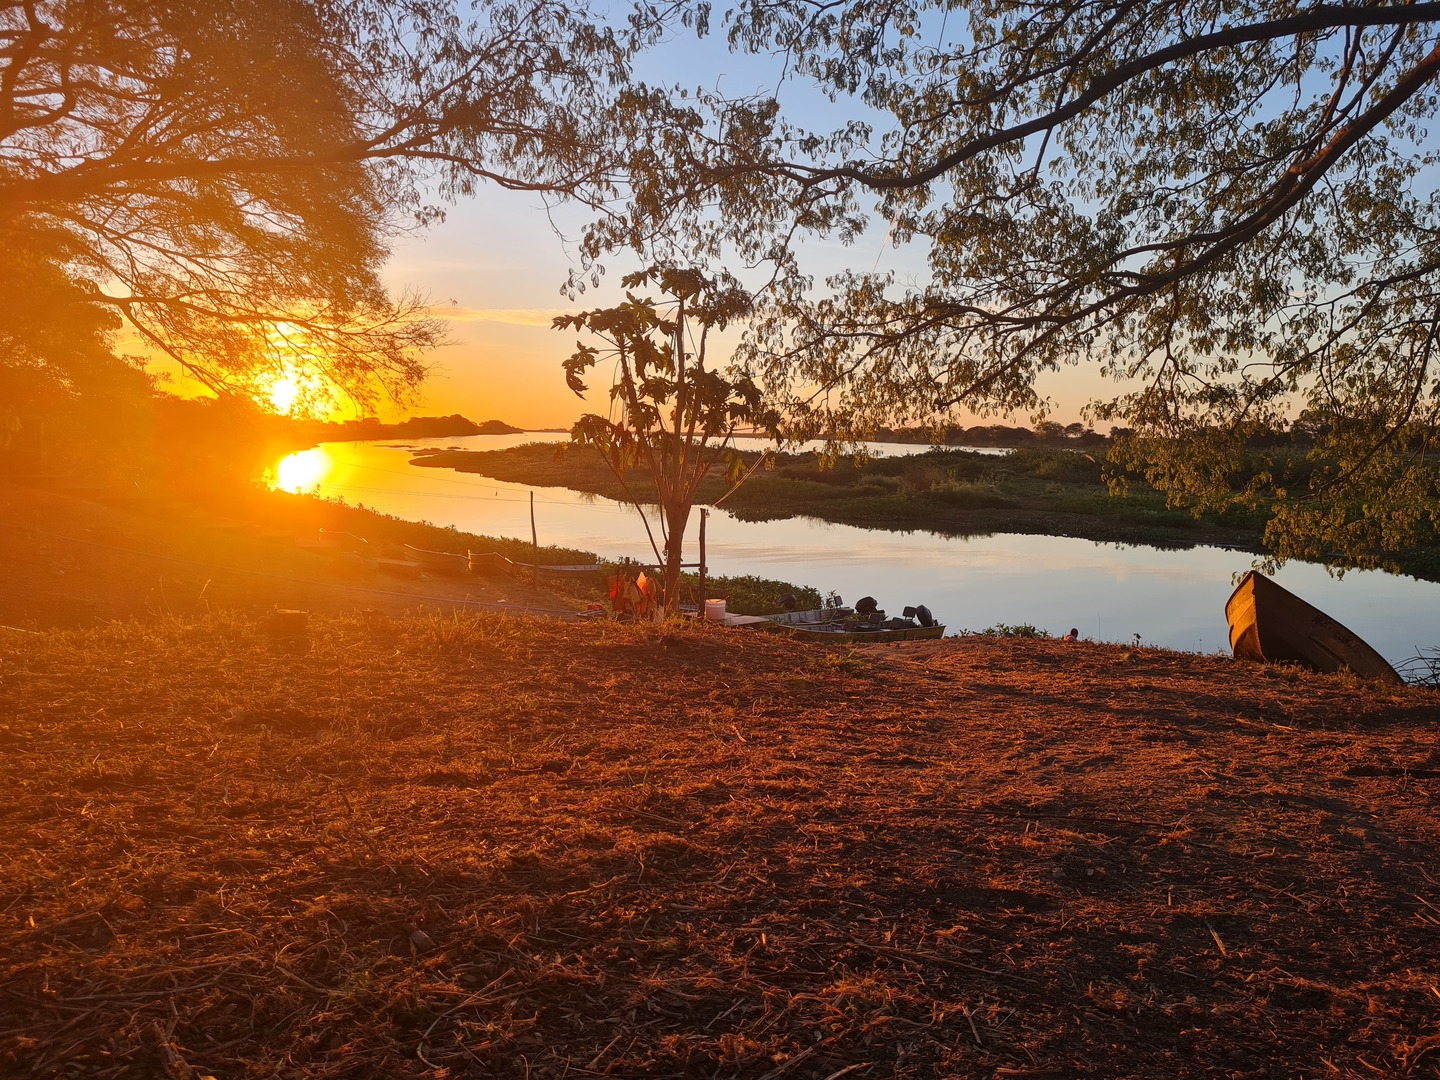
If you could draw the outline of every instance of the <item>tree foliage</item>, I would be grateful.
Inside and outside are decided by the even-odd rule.
[[[724,465],[732,485],[743,481],[746,464],[728,449],[739,426],[775,429],[775,418],[765,407],[757,384],[742,372],[718,370],[708,365],[710,335],[749,313],[752,297],[731,278],[706,276],[693,269],[659,267],[625,276],[626,301],[618,306],[556,317],[554,328],[587,330],[600,344],[577,341],[575,352],[562,363],[568,386],[580,397],[589,390],[582,377],[603,361],[614,363],[608,415],[584,414],[571,429],[572,442],[597,448],[641,515],[657,559],[663,566],[663,593],[666,613],[673,614],[678,606],[685,531],[700,484],[717,466]],[[657,492],[661,538],[657,540],[644,513],[643,501],[630,492],[628,473],[637,467],[645,469]],[[657,302],[628,291],[653,283],[669,300]]]
[[[695,139],[691,159],[729,203],[724,218],[753,252],[762,234],[781,244],[810,224],[850,235],[863,196],[872,196],[895,241],[921,247],[929,273],[913,284],[854,269],[831,278],[831,295],[813,295],[804,276],[786,278],[752,342],[756,373],[791,390],[791,406],[816,429],[855,436],[876,423],[938,423],[960,406],[978,413],[1045,412],[1044,373],[1085,363],[1115,381],[1115,394],[1098,396],[1090,416],[1135,428],[1122,455],[1181,500],[1202,507],[1280,494],[1284,501],[1268,540],[1281,555],[1332,553],[1362,564],[1397,546],[1432,539],[1439,503],[1430,456],[1439,430],[1440,216],[1433,132],[1440,64],[1440,5],[1420,3],[1333,4],[1275,0],[1091,3],[1086,0],[741,0],[725,17],[732,47],[777,54],[791,79],[808,78],[850,115],[830,132],[807,132],[786,121],[772,98],[698,104],[716,118],[741,110],[755,122],[733,140]],[[1305,408],[1327,417],[1312,491],[1234,483],[1243,440]],[[754,176],[754,199],[736,178]]]
[[[629,46],[591,21],[583,6],[551,0],[482,2],[472,10],[450,0],[216,0],[201,5],[177,0],[0,0],[0,250],[19,252],[28,267],[48,263],[70,281],[73,300],[87,310],[107,308],[123,316],[130,332],[213,389],[259,394],[298,368],[329,390],[370,402],[378,393],[404,398],[425,373],[419,355],[439,334],[418,297],[389,297],[378,276],[395,229],[434,221],[441,203],[488,183],[603,202],[614,191],[599,108],[625,77]],[[62,362],[41,333],[2,359],[11,368],[43,350],[47,364]],[[70,318],[62,303],[51,322]]]
[[[132,437],[152,383],[139,360],[117,356],[110,346],[121,319],[110,307],[94,302],[93,291],[67,271],[64,263],[35,254],[42,248],[65,250],[67,239],[62,233],[0,249],[0,279],[7,284],[0,292],[0,452],[27,462],[27,469],[42,467],[42,453],[52,459],[81,444],[87,431],[106,430],[122,438]]]

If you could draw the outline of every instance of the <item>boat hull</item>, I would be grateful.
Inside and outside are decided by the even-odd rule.
[[[883,626],[863,627],[856,618],[854,610],[848,607],[837,607],[787,612],[766,616],[770,629],[805,640],[836,642],[891,642],[939,638],[944,636],[945,626],[937,623],[930,625]]]
[[[868,643],[895,642],[942,638],[946,629],[943,624],[897,628],[883,628],[870,630],[856,629],[847,629],[843,623],[796,625],[777,624],[777,630],[801,640],[820,642],[851,643]]]
[[[483,552],[469,551],[468,556],[468,569],[471,574],[483,576],[498,576],[514,574],[514,566],[508,558],[496,552]]]
[[[827,608],[800,610],[771,614],[764,617],[781,627],[811,627],[834,624],[854,617],[854,609],[847,607],[831,607]]]
[[[1320,672],[1350,671],[1361,677],[1396,684],[1404,682],[1389,663],[1375,650],[1346,627],[1257,571],[1247,572],[1225,605],[1232,649],[1235,657],[1265,662],[1295,664]]]
[[[539,564],[533,568],[542,573],[579,576],[595,575],[608,569],[603,563],[595,563],[591,564],[566,564],[562,565],[550,564]]]

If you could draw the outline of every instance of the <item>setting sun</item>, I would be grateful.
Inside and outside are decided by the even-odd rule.
[[[301,392],[301,386],[299,380],[293,375],[288,375],[274,381],[268,389],[269,402],[274,411],[281,414],[289,414]]]
[[[262,384],[261,401],[278,414],[287,415],[327,414],[333,404],[332,396],[320,375],[306,370],[302,365],[295,365],[287,362],[280,371],[271,376]]]

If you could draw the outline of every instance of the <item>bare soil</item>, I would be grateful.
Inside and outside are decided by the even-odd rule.
[[[843,648],[707,626],[587,625],[455,609],[392,615],[369,601],[313,608],[302,638],[268,634],[266,611],[280,600],[237,547],[226,602],[104,618],[153,585],[155,555],[103,555],[110,583],[94,598],[94,563],[3,585],[7,629],[0,629],[0,1075],[51,1077],[1310,1077],[1440,1073],[1440,694],[1152,649],[973,637]],[[84,513],[67,524],[57,503],[30,528],[51,534],[90,519],[111,548],[142,548]]]

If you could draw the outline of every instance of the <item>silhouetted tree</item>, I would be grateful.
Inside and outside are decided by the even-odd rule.
[[[0,250],[7,253],[5,292],[46,262],[70,284],[46,293],[44,315],[0,336],[0,366],[54,369],[66,362],[54,331],[77,311],[118,313],[131,332],[212,389],[259,395],[298,366],[329,389],[368,403],[381,393],[404,399],[425,373],[419,353],[437,341],[438,327],[417,297],[390,298],[378,277],[395,229],[436,220],[439,203],[487,183],[602,202],[612,194],[603,106],[626,76],[627,47],[569,0],[490,1],[474,6],[443,0],[396,4],[383,0],[118,0],[0,0]],[[81,315],[103,337],[119,326],[110,316]]]

